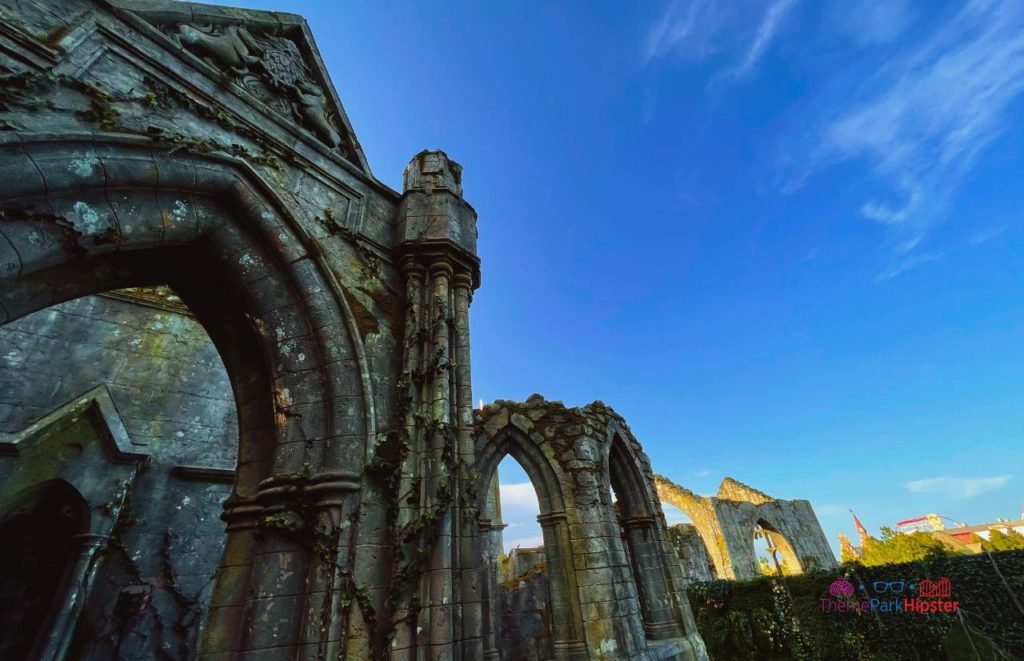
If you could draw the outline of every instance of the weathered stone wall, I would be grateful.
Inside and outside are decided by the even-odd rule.
[[[553,658],[551,611],[544,548],[515,548],[507,555],[500,556],[496,564],[498,590],[495,606],[501,623],[498,642],[498,648],[502,661],[542,661]]]
[[[709,581],[716,578],[716,574],[705,544],[699,533],[694,525],[684,523],[670,526],[667,531],[668,535],[668,540],[676,552],[683,569],[684,577],[688,582],[701,581]]]
[[[343,650],[365,656],[386,638],[393,533],[387,516],[393,497],[380,477],[364,471],[378,440],[396,428],[406,288],[396,266],[399,194],[373,178],[302,17],[178,2],[110,0],[26,0],[0,4],[0,274],[0,324],[67,300],[122,287],[169,283],[186,300],[218,346],[238,398],[239,466],[227,508],[228,532],[213,518],[217,532],[175,519],[185,494],[173,487],[164,499],[175,511],[161,520],[176,534],[181,553],[216,558],[203,539],[225,544],[201,646],[205,654],[294,655],[300,649],[335,657]],[[122,412],[150,425],[133,431],[154,438],[184,419],[173,416],[158,424],[138,410]],[[383,614],[377,631],[364,615],[372,609]],[[159,550],[163,536],[153,531],[146,543]],[[325,540],[301,533],[326,529]],[[176,617],[153,628],[175,629]],[[159,562],[141,571],[156,577]],[[184,433],[199,436],[201,428],[186,426]],[[190,444],[196,462],[204,454]],[[416,258],[414,245],[402,254]]]
[[[655,476],[654,481],[661,501],[679,508],[692,520],[694,530],[700,537],[718,577],[743,580],[761,576],[754,545],[754,533],[759,528],[765,533],[771,545],[778,549],[788,571],[798,573],[812,568],[825,569],[836,567],[837,562],[809,501],[803,500],[780,500],[728,477],[723,480],[716,498],[700,496],[662,476]],[[704,580],[705,571],[687,561],[685,565],[692,580]]]
[[[704,497],[673,483],[669,479],[659,475],[654,478],[660,501],[677,507],[689,517],[695,529],[704,542],[709,558],[716,570],[717,578],[735,578],[736,574],[731,561],[724,531],[714,508],[713,499]],[[690,578],[697,579],[699,575]]]
[[[705,658],[686,600],[681,569],[665,537],[666,522],[658,504],[649,460],[623,419],[600,401],[577,409],[533,395],[524,403],[498,401],[476,412],[477,469],[487,485],[503,457],[511,454],[527,473],[538,494],[550,599],[552,647],[560,657],[585,659]],[[487,650],[496,654],[503,623],[497,613],[487,624]],[[613,488],[619,507],[613,506],[611,494]]]
[[[116,539],[99,564],[95,585],[72,644],[71,659],[151,659],[166,654],[175,659],[193,655],[201,618],[205,615],[214,575],[225,542],[219,514],[230,489],[238,448],[237,417],[229,380],[216,350],[203,328],[190,316],[179,311],[107,297],[90,296],[53,306],[0,327],[0,432],[10,438],[36,420],[100,385],[108,390],[135,451],[149,456],[149,462],[126,491],[129,507],[119,516]],[[16,458],[0,458],[0,485],[5,482],[5,471],[14,467]],[[185,467],[216,469],[205,474]]]
[[[158,456],[160,462],[172,465],[205,465],[233,470],[237,459],[237,416],[229,379],[217,350],[200,324],[188,313],[107,296],[88,296],[50,307],[0,327],[0,433],[12,434],[97,385],[106,385],[118,409],[133,443]]]
[[[757,505],[728,500],[716,499],[715,510],[722,527],[726,531],[726,539],[735,570],[738,578],[754,578],[760,575],[757,556],[752,541],[753,530],[760,524],[773,546],[780,550],[780,561],[784,561],[788,571],[804,572],[812,568],[825,569],[837,567],[837,562],[809,501],[805,500],[775,500]]]

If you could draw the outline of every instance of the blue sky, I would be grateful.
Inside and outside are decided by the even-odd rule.
[[[854,532],[847,509],[852,507],[870,529],[933,511],[972,524],[1018,515],[1024,505],[1024,186],[1024,3],[880,0],[876,2],[751,1],[334,3],[237,2],[305,14],[376,176],[397,189],[408,158],[423,148],[442,148],[464,165],[465,196],[478,209],[483,282],[472,307],[474,399],[523,399],[535,391],[575,406],[600,398],[625,416],[661,473],[700,493],[711,494],[726,474],[779,497],[811,499],[833,546],[838,531]],[[528,491],[522,471],[504,471],[511,540],[530,539]]]

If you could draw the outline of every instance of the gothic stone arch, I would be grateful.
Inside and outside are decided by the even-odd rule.
[[[659,474],[654,479],[660,501],[678,508],[690,518],[694,530],[702,541],[719,578],[737,578],[726,541],[726,537],[711,499],[699,495],[674,483]]]
[[[773,544],[779,549],[787,566],[799,572],[812,568],[827,569],[836,567],[837,563],[809,501],[803,500],[779,500],[727,476],[721,483],[717,497],[702,497],[660,475],[654,478],[660,500],[679,508],[691,518],[694,528],[704,541],[720,577],[740,580],[758,577],[760,573],[752,536],[759,525],[765,530]]]
[[[510,453],[524,468],[538,492],[550,585],[555,657],[569,659],[707,658],[685,596],[680,568],[665,538],[666,524],[658,502],[648,458],[620,416],[599,401],[582,408],[569,408],[534,395],[524,403],[497,401],[476,414],[476,466],[480,479],[480,503],[501,459]],[[487,652],[494,658],[495,621],[491,618],[484,622]],[[609,494],[613,487],[618,496],[618,514]],[[475,553],[480,557],[482,549],[478,543]]]
[[[240,445],[234,489],[223,510],[227,539],[199,649],[200,658],[409,657],[428,646],[442,659],[458,653],[472,659],[480,645],[479,596],[457,582],[461,560],[450,552],[452,536],[472,536],[456,500],[418,504],[410,516],[431,519],[402,540],[418,546],[412,560],[391,555],[396,530],[387,513],[411,482],[435,484],[437,472],[418,458],[456,457],[449,485],[465,490],[463,470],[473,459],[468,342],[468,302],[479,281],[474,212],[462,198],[461,169],[441,152],[419,153],[406,171],[402,196],[373,178],[304,21],[298,16],[165,1],[87,0],[23,0],[0,8],[0,324],[77,296],[131,286],[170,285],[209,332],[227,367],[238,409]],[[424,611],[410,613],[395,606],[419,590]],[[467,624],[449,614],[457,604]]]

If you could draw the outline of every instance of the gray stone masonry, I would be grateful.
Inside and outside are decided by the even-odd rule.
[[[523,468],[537,491],[542,526],[552,649],[557,658],[598,659],[682,658],[698,659],[706,656],[687,603],[680,565],[666,537],[666,525],[656,492],[649,460],[623,419],[600,401],[581,408],[569,408],[535,394],[523,403],[497,401],[475,412],[476,466],[482,484],[489,484],[501,460],[510,454]],[[491,609],[484,621],[485,650],[493,659],[499,656],[498,646],[504,637],[502,612]],[[614,490],[617,506],[609,495]]]
[[[152,659],[163,651],[179,659],[194,655],[199,621],[206,610],[224,540],[219,513],[233,479],[238,443],[236,412],[229,379],[216,350],[200,323],[175,306],[171,292],[158,292],[172,298],[171,305],[157,306],[145,296],[89,296],[53,306],[0,327],[0,438],[10,441],[34,422],[99,387],[107,391],[126,433],[131,451],[147,456],[147,464],[126,493],[130,508],[118,518],[117,542],[106,555],[104,568],[82,613],[69,653],[76,658]],[[0,499],[9,501],[17,494],[15,470],[38,473],[32,482],[52,477],[46,462],[25,466],[26,456],[0,458]],[[114,613],[131,595],[145,595],[138,612]]]
[[[476,212],[463,195],[462,167],[440,150],[413,155],[398,193],[374,178],[305,21],[297,15],[164,0],[0,0],[0,327],[0,531],[37,529],[42,535],[3,547],[28,568],[39,546],[62,550],[50,578],[36,569],[2,582],[3,597],[35,594],[32,622],[4,631],[1,651],[30,646],[38,658],[123,659],[458,661],[497,656],[496,594],[484,550],[501,540],[480,516],[498,460],[510,452],[526,467],[540,493],[547,564],[551,655],[557,659],[706,659],[686,600],[680,567],[668,542],[648,459],[620,416],[600,403],[573,409],[537,397],[473,412],[468,309],[481,280]]]

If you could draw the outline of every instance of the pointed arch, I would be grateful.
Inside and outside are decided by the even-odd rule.
[[[609,426],[608,474],[611,486],[617,498],[619,521],[623,531],[623,539],[637,588],[646,637],[653,640],[685,637],[687,617],[693,619],[681,598],[681,568],[667,544],[665,518],[658,502],[648,459],[627,429],[622,429],[613,421]]]
[[[557,658],[577,658],[586,648],[582,646],[583,622],[579,601],[575,562],[566,509],[574,504],[567,502],[559,467],[545,453],[542,448],[521,429],[510,423],[496,433],[478,438],[476,446],[477,468],[479,476],[477,502],[484,502],[489,488],[496,475],[498,466],[504,457],[509,456],[516,460],[527,474],[537,494],[540,511],[538,518],[543,533],[552,618],[552,645]],[[498,615],[492,612],[494,597],[484,600],[484,646],[489,658],[497,658]],[[487,595],[491,590],[489,577],[481,574],[481,593]]]
[[[773,524],[763,516],[759,516],[755,522],[754,529],[751,533],[751,546],[754,547],[755,534],[758,530],[762,531],[768,544],[769,549],[777,549],[781,556],[781,565],[787,569],[788,573],[795,574],[803,573],[805,568],[793,545],[785,535]],[[756,556],[756,549],[753,554]]]

